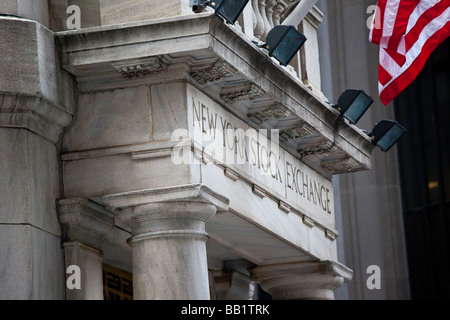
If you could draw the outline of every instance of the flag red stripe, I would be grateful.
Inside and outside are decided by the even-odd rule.
[[[401,0],[398,11],[394,27],[393,35],[389,39],[388,47],[396,51],[402,38],[406,33],[407,28],[409,20],[409,18],[414,10],[417,6],[421,0],[412,0],[404,1],[406,0]]]
[[[379,68],[379,81],[383,86],[387,84],[393,77],[380,65]]]
[[[440,1],[434,6],[430,8],[421,15],[417,21],[414,26],[405,36],[406,51],[407,53],[410,49],[418,39],[424,27],[431,21],[436,17],[440,16],[448,7],[450,1]]]
[[[450,22],[447,22],[443,28],[442,28],[429,38],[426,43],[423,47],[421,52],[419,56],[412,62],[411,66],[388,85],[380,94],[380,98],[383,104],[386,105],[388,104],[396,97],[408,86],[415,80],[425,65],[426,61],[435,49],[447,38],[450,33]]]
[[[376,11],[373,19],[373,23],[371,33],[371,37],[370,41],[375,44],[380,45],[383,29],[382,27],[384,23],[384,16],[386,4],[387,0],[379,0],[378,2]],[[378,27],[374,24],[378,21],[379,22],[379,26]]]
[[[406,57],[403,55],[399,53],[396,50],[390,49],[387,50],[388,53],[391,57],[399,66],[403,66],[406,60]]]

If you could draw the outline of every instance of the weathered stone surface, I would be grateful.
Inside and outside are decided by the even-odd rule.
[[[125,0],[121,1],[107,0],[100,0],[101,13],[102,19],[102,25],[118,24],[122,23],[167,17],[189,14],[193,14],[192,10],[189,6],[189,0],[171,0],[161,1],[157,3],[147,0]]]
[[[81,94],[78,98],[78,106],[76,118],[70,128],[64,136],[63,141],[63,151],[77,151],[125,145],[135,143],[140,143],[149,142],[151,138],[151,132],[149,90],[147,87],[136,87],[138,88],[118,89],[113,91],[99,92],[88,94]]]
[[[56,215],[55,200],[59,195],[57,152],[56,147],[51,143],[40,138],[26,130],[0,128],[0,164],[0,188],[2,192],[0,199],[0,206],[1,210],[0,223],[9,224],[29,224],[56,235],[60,234],[60,226]]]
[[[60,238],[50,233],[41,230],[30,225],[24,225],[0,224],[0,255],[2,258],[0,261],[0,299],[5,300],[59,300],[64,299],[65,281],[64,261]]]
[[[67,19],[71,16],[67,12],[67,8],[71,5],[76,5],[80,8],[81,16],[81,28],[88,28],[92,27],[125,23],[153,19],[183,15],[193,14],[192,9],[189,5],[189,0],[169,0],[161,1],[157,3],[153,0],[123,0],[119,1],[111,0],[49,0],[51,11],[51,28],[55,31],[63,31],[67,30]],[[32,2],[31,0],[14,0],[13,2],[25,1]]]
[[[30,20],[4,17],[0,17],[0,39],[2,39],[0,46],[0,59],[1,67],[3,71],[0,75],[0,93],[11,93],[42,97],[55,104],[71,111],[73,107],[73,95],[65,85],[71,82],[70,77],[58,68],[58,59],[56,55],[54,37],[52,32],[38,23]],[[68,106],[65,102],[71,102]]]
[[[191,168],[188,166],[178,166],[171,164],[171,159],[167,157],[156,158],[152,161],[132,161],[130,152],[106,157],[99,156],[90,158],[67,161],[63,163],[66,196],[71,198],[84,197],[93,197],[133,190],[138,190],[161,187],[167,187],[186,184],[193,180],[198,180],[199,173],[198,168]]]
[[[151,86],[151,95],[153,140],[158,141],[171,141],[174,130],[185,128],[187,127],[186,93],[186,83],[180,82],[167,84],[155,85]]]

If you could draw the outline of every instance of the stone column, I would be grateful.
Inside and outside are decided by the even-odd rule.
[[[185,186],[155,190],[147,190],[103,197],[103,201],[109,206],[116,208],[118,218],[130,226],[133,235],[129,240],[132,250],[134,299],[139,300],[205,300],[210,299],[206,249],[206,241],[208,237],[205,231],[205,222],[215,214],[217,210],[227,209],[228,200],[217,195],[207,188],[200,185]]]
[[[66,286],[66,300],[103,300],[102,260],[102,252],[91,247],[85,245],[77,241],[72,242],[64,242],[66,271],[71,266],[75,266],[79,267],[80,273],[80,288],[70,289]]]
[[[271,294],[274,300],[334,300],[334,291],[346,281],[350,280],[352,276],[352,271],[343,265],[333,261],[318,261],[316,262],[303,262],[258,266],[252,270],[253,279],[258,282],[265,291]]]

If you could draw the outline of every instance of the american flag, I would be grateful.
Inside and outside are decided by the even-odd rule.
[[[389,103],[414,81],[423,68],[427,60],[432,53],[450,34],[450,0],[378,0],[377,8],[374,17],[370,34],[370,41],[380,46],[379,61],[379,73],[378,82],[380,99],[385,106]]]

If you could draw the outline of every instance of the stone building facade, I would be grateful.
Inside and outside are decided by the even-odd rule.
[[[232,27],[210,12],[193,14],[188,0],[167,0],[157,7],[147,0],[129,1],[7,0],[0,3],[0,12],[19,16],[0,16],[0,157],[2,165],[0,169],[0,299],[103,299],[116,269],[132,277],[132,292],[122,290],[131,280],[123,276],[118,296],[139,299],[257,299],[268,293],[272,299],[333,299],[335,290],[352,278],[352,270],[339,262],[337,245],[336,202],[332,179],[335,175],[370,169],[373,145],[367,135],[356,127],[342,120],[323,95],[321,87],[318,28],[324,16],[316,6],[298,27],[309,39],[288,67],[282,67],[251,41],[263,41],[269,30],[283,20],[298,2],[294,0],[251,0],[236,25]],[[67,30],[68,7],[75,4],[81,9],[81,30]],[[80,289],[70,289],[66,284],[69,266],[78,266],[81,273]]]

